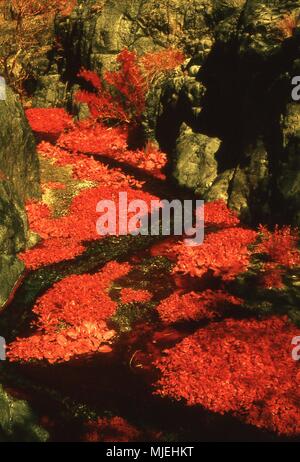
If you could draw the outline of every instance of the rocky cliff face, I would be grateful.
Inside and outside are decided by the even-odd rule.
[[[16,257],[16,253],[25,248],[28,235],[27,217],[24,208],[24,202],[26,198],[39,196],[39,166],[33,137],[21,106],[13,93],[7,88],[6,100],[0,100],[0,308],[5,303],[13,287],[23,270],[23,265]]]
[[[154,88],[149,97],[148,111],[145,115],[144,126],[148,135],[157,138],[170,157],[172,175],[181,186],[188,187],[207,200],[221,197],[249,221],[270,221],[300,223],[299,210],[299,180],[298,140],[299,106],[291,100],[291,78],[300,74],[298,16],[300,12],[300,0],[195,0],[191,1],[181,0],[170,2],[166,0],[109,0],[101,2],[90,0],[81,3],[70,18],[58,21],[56,28],[63,47],[60,56],[54,53],[46,74],[40,76],[34,102],[40,106],[70,103],[78,69],[83,66],[100,71],[104,67],[110,67],[114,56],[125,47],[135,49],[140,53],[170,46],[184,48],[188,59],[187,65],[159,88]]]
[[[195,54],[188,65],[185,75],[178,74],[172,81],[168,82],[157,104],[155,132],[164,149],[171,153],[174,176],[180,185],[190,188],[206,200],[222,198],[249,221],[284,222],[300,223],[299,211],[300,199],[299,193],[298,126],[300,105],[291,101],[292,77],[299,74],[299,55],[300,39],[296,19],[299,12],[299,1],[269,2],[214,2],[217,14],[212,32],[212,47],[205,57]],[[233,9],[218,10],[218,5],[225,7],[226,3]],[[293,31],[286,25],[295,22]]]

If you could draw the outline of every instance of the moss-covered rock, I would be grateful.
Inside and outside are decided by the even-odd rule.
[[[220,146],[220,141],[216,138],[211,138],[203,134],[194,133],[186,124],[182,124],[180,135],[177,141],[177,155],[174,175],[180,185],[188,187],[195,190],[195,192],[201,195],[212,185],[217,176],[217,163],[215,156]]]
[[[287,24],[292,23],[286,18],[298,18],[300,4],[296,1],[253,1],[215,2],[208,22],[212,27],[213,45],[203,62],[194,56],[183,73],[168,81],[160,96],[160,108],[156,122],[150,121],[162,145],[172,156],[173,172],[179,183],[202,195],[207,201],[222,197],[228,205],[253,222],[289,222],[300,225],[299,208],[298,115],[298,104],[292,104],[292,77],[299,74],[300,37],[296,20],[295,27],[289,29]],[[219,139],[219,149],[211,155],[207,155],[205,148],[207,139]],[[190,91],[197,89],[196,82],[202,91]]]
[[[13,188],[20,198],[33,197],[39,195],[39,165],[35,147],[35,141],[27,120],[18,97],[14,95],[11,90],[7,88],[5,101],[0,101],[0,170],[11,183]]]
[[[35,142],[22,108],[14,94],[7,87],[6,100],[0,102],[0,308],[5,304],[16,282],[20,276],[24,268],[23,264],[16,258],[16,254],[26,247],[28,232],[28,226],[26,214],[24,207],[24,200],[30,197],[37,197],[39,193],[39,164],[35,148]]]
[[[0,384],[0,442],[44,442],[48,440],[49,436],[48,432],[41,427],[37,422],[37,420],[30,407],[26,401],[17,400],[8,395]]]
[[[300,106],[296,103],[288,104],[286,112],[282,119],[283,139],[284,152],[280,162],[278,181],[278,186],[284,202],[286,209],[291,217],[291,220],[294,225],[300,225],[300,159],[299,155],[300,149]]]

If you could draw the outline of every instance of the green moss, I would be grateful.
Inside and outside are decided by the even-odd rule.
[[[38,425],[36,417],[27,402],[22,400],[16,400],[9,396],[0,385],[0,441],[31,442],[44,442],[48,440],[49,436],[48,432]]]
[[[124,304],[120,304],[116,313],[111,319],[117,331],[122,333],[131,331],[135,323],[142,322],[151,322],[156,319],[155,304],[150,302],[146,303],[137,303],[133,302],[133,303]]]

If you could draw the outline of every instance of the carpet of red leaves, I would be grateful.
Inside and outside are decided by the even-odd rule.
[[[147,302],[151,300],[152,296],[152,295],[149,291],[145,290],[137,290],[130,288],[122,288],[120,292],[120,296],[121,302],[125,304],[135,302]]]
[[[299,266],[298,232],[290,227],[275,228],[272,232],[262,225],[256,230],[243,227],[236,213],[230,210],[222,199],[204,205],[206,237],[202,246],[194,247],[172,238],[156,245],[150,251],[150,255],[168,258],[174,267],[170,277],[176,287],[171,295],[163,297],[156,307],[160,325],[169,330],[176,345],[163,353],[155,343],[155,364],[162,375],[156,385],[156,392],[161,396],[185,401],[189,406],[200,405],[213,412],[232,414],[247,423],[285,435],[300,435],[300,367],[291,357],[291,339],[300,333],[286,318],[250,319],[232,319],[235,309],[240,314],[245,301],[231,294],[231,283],[255,266],[259,285],[266,289],[285,289],[284,278],[287,271]],[[53,210],[43,202],[31,201],[26,206],[31,230],[39,234],[41,241],[37,246],[20,254],[28,269],[33,270],[42,266],[71,259],[85,251],[87,243],[101,238],[96,232],[97,204],[102,198],[117,201],[119,192],[127,192],[128,200],[141,199],[148,203],[157,198],[143,190],[144,182],[123,173],[122,169],[110,168],[95,156],[106,158],[132,166],[162,180],[167,158],[150,140],[135,150],[129,148],[129,129],[139,125],[145,107],[147,92],[151,84],[184,61],[184,56],[176,50],[148,54],[141,58],[125,49],[117,58],[118,70],[106,73],[102,78],[92,72],[83,69],[79,76],[92,87],[91,91],[82,90],[76,94],[77,101],[88,104],[91,118],[77,123],[62,108],[26,110],[28,121],[40,141],[37,152],[57,167],[69,166],[72,180],[93,182],[75,196],[64,216],[55,217]],[[128,275],[132,267],[126,263],[110,262],[96,274],[72,275],[55,284],[37,300],[33,309],[36,319],[32,325],[34,334],[26,338],[17,338],[8,347],[8,360],[26,362],[43,360],[49,363],[65,362],[83,355],[112,352],[116,332],[108,327],[108,320],[117,313],[118,303],[148,303],[153,297],[149,290],[118,287],[120,298],[116,301],[110,297],[109,291],[115,281]],[[93,420],[86,424],[85,441],[137,441],[141,433],[121,417]],[[201,320],[207,321],[205,326],[185,338],[176,323],[193,321],[192,327]],[[42,191],[67,189],[67,185],[53,180],[42,184]],[[161,334],[153,332],[153,340]]]
[[[32,108],[26,110],[26,115],[29,123],[32,129],[39,137],[44,138],[55,141],[60,134],[66,129],[72,128],[74,124],[72,118],[64,109],[60,108]]]
[[[214,412],[232,414],[250,424],[282,434],[289,435],[300,434],[300,415],[299,411],[300,393],[300,374],[299,365],[291,357],[291,338],[300,334],[299,330],[285,319],[271,318],[266,320],[228,320],[212,324],[188,337],[171,349],[166,351],[164,356],[156,364],[163,375],[157,384],[157,393],[163,396],[185,401],[189,406],[200,405]]]
[[[242,300],[223,291],[213,291],[209,289],[201,293],[190,292],[182,295],[177,292],[174,293],[169,297],[163,300],[157,307],[158,312],[162,321],[168,323],[172,323],[182,321],[196,321],[204,319],[213,319],[222,316],[225,306],[239,305],[244,304]]]
[[[39,234],[43,241],[36,247],[19,254],[28,269],[35,269],[43,265],[55,263],[78,256],[85,250],[84,241],[98,240],[102,237],[97,234],[96,225],[98,215],[96,211],[96,206],[101,199],[114,200],[118,203],[118,191],[127,192],[129,201],[136,199],[142,199],[149,204],[151,200],[158,198],[142,191],[142,183],[116,169],[110,169],[103,164],[82,154],[71,154],[49,143],[43,142],[38,146],[39,154],[50,159],[60,166],[71,166],[74,179],[94,181],[98,186],[81,191],[73,200],[67,215],[59,218],[52,217],[52,212],[45,204],[36,202],[28,202],[26,207],[31,230]]]
[[[198,277],[201,277],[209,272],[215,277],[220,277],[222,280],[227,281],[234,279],[237,275],[246,271],[250,265],[250,259],[251,253],[248,247],[255,242],[257,237],[257,232],[247,229],[239,227],[234,227],[221,230],[207,235],[203,244],[196,247],[188,246],[184,244],[179,244],[177,248],[178,250],[178,260],[174,271]]]
[[[36,301],[33,311],[37,316],[37,321],[32,325],[38,330],[35,334],[27,338],[18,338],[9,345],[8,356],[11,361],[45,360],[51,363],[55,363],[69,360],[80,355],[96,352],[108,353],[111,349],[108,344],[115,335],[114,331],[109,329],[105,321],[115,314],[118,305],[108,296],[108,291],[114,280],[126,275],[130,270],[130,265],[110,262],[98,273],[94,275],[75,275],[68,277],[57,283]]]
[[[148,173],[157,178],[165,179],[161,172],[167,162],[167,158],[166,154],[162,152],[152,143],[149,141],[143,149],[129,150],[127,146],[127,138],[128,134],[124,128],[116,127],[107,127],[102,124],[97,124],[81,123],[80,125],[65,133],[62,133],[58,140],[58,146],[69,151],[87,154],[92,154],[96,156],[111,158],[121,163],[135,167]]]

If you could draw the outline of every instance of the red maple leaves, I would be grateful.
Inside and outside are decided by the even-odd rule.
[[[27,206],[31,230],[37,233],[43,238],[43,242],[36,247],[18,255],[25,263],[29,269],[35,269],[46,264],[54,263],[65,260],[67,258],[71,259],[83,252],[85,248],[84,242],[89,241],[98,240],[104,237],[98,234],[96,226],[97,220],[99,216],[96,211],[99,201],[104,200],[111,200],[118,205],[119,197],[119,191],[109,186],[99,186],[81,191],[73,200],[69,210],[69,214],[58,218],[51,217],[50,211],[46,212],[45,204],[40,205],[36,203],[29,203]],[[128,187],[126,189],[128,201],[135,200],[142,200],[148,203],[157,198],[140,190],[135,190]],[[117,206],[117,218],[120,209]]]
[[[260,253],[267,257],[268,261],[263,265],[260,281],[263,286],[267,288],[275,288],[280,289],[284,287],[283,276],[287,269],[299,266],[300,262],[300,253],[298,249],[298,230],[287,226],[280,229],[277,225],[273,233],[269,231],[266,227],[261,226],[259,228],[262,238],[262,242],[256,247],[256,252]]]
[[[178,260],[174,271],[194,276],[201,277],[209,272],[215,277],[220,277],[222,280],[227,281],[234,279],[237,275],[247,270],[250,264],[250,259],[251,253],[248,247],[255,242],[258,234],[254,231],[237,227],[222,230],[214,233],[208,234],[205,239],[204,244],[196,247],[187,246],[183,244],[178,245]]]
[[[161,52],[145,54],[142,58],[139,58],[136,53],[125,49],[118,55],[116,60],[120,69],[113,71],[105,72],[103,80],[96,73],[83,69],[78,75],[94,87],[95,92],[88,92],[84,90],[77,92],[76,97],[77,101],[87,103],[89,107],[92,117],[97,120],[115,121],[127,124],[138,125],[145,109],[147,93],[151,84],[157,75],[169,72],[184,62],[184,56],[180,51],[171,49],[165,50]]]
[[[214,291],[209,289],[201,293],[190,292],[182,295],[177,292],[162,301],[157,308],[161,320],[167,323],[173,323],[181,321],[198,321],[204,319],[213,319],[222,316],[225,306],[240,305],[244,302],[240,299],[220,290]]]
[[[210,202],[206,202],[204,209],[204,216],[205,226],[224,227],[239,225],[240,221],[237,215],[237,213],[227,207],[226,203],[221,199]]]
[[[177,251],[178,259],[173,272],[200,278],[205,275],[220,278],[224,283],[233,280],[239,275],[247,271],[252,266],[252,256],[257,255],[263,256],[268,260],[260,263],[260,283],[267,288],[279,289],[284,287],[282,276],[290,269],[300,265],[300,253],[298,247],[298,230],[287,226],[280,229],[277,225],[272,233],[266,227],[260,226],[258,231],[239,227],[239,220],[235,213],[229,209],[221,199],[205,204],[204,211],[206,233],[203,245],[193,247],[184,245],[184,243],[173,245],[173,251]],[[219,230],[220,226],[224,229]]]
[[[271,318],[263,321],[251,320],[228,320],[217,323],[213,323],[180,342],[173,348],[167,351],[165,356],[156,363],[163,375],[157,384],[159,395],[186,401],[188,405],[201,405],[210,410],[222,414],[229,412],[248,423],[280,433],[288,435],[300,434],[300,415],[299,411],[300,389],[300,376],[298,364],[291,357],[291,339],[297,335],[297,329],[284,318]]]
[[[73,119],[64,109],[60,108],[33,108],[26,110],[26,115],[30,125],[33,131],[41,138],[47,139],[55,141],[60,134],[64,130],[73,126]]]
[[[119,162],[136,167],[157,177],[164,178],[160,171],[166,166],[167,158],[166,154],[160,151],[153,143],[149,142],[142,148],[134,150],[129,150],[127,146],[127,138],[128,134],[124,127],[108,127],[100,123],[94,124],[86,122],[78,125],[72,130],[61,134],[58,140],[58,146],[71,152],[77,153],[91,154],[114,159]]]
[[[145,290],[138,290],[130,288],[122,288],[120,292],[120,296],[121,302],[125,304],[135,302],[147,302],[151,300],[152,296],[152,295],[149,291]]]
[[[37,329],[36,333],[28,338],[18,338],[9,345],[8,356],[11,361],[45,360],[51,363],[67,361],[76,356],[89,353],[99,352],[106,353],[111,351],[110,342],[115,335],[114,331],[108,328],[106,321],[116,312],[117,304],[108,296],[108,291],[113,281],[127,274],[131,268],[129,264],[120,264],[116,262],[110,262],[98,273],[94,275],[75,275],[68,277],[57,283],[39,299],[33,309],[38,318],[34,325]]]

